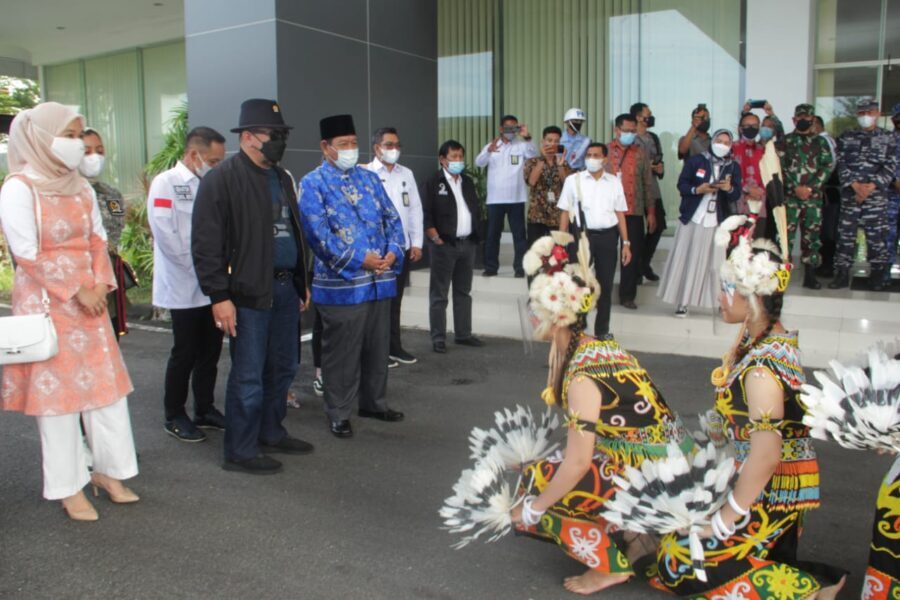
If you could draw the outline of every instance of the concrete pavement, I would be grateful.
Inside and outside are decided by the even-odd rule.
[[[0,598],[199,598],[544,599],[574,597],[559,586],[563,577],[582,572],[582,567],[552,545],[510,536],[493,544],[477,544],[455,551],[449,545],[456,539],[439,528],[438,508],[468,460],[466,440],[470,427],[490,425],[493,411],[522,402],[540,407],[539,393],[545,380],[546,347],[538,344],[535,356],[525,356],[520,342],[490,338],[482,350],[449,345],[446,356],[433,355],[425,332],[406,331],[406,348],[421,358],[419,364],[391,370],[390,405],[407,413],[406,421],[398,425],[354,418],[355,438],[341,441],[328,434],[320,400],[312,396],[309,344],[297,380],[303,408],[289,411],[287,426],[291,433],[317,445],[314,455],[284,458],[285,470],[277,476],[255,477],[221,470],[221,432],[212,432],[205,444],[181,444],[162,430],[162,379],[171,339],[166,333],[135,330],[123,340],[123,350],[137,390],[129,399],[142,473],[129,484],[143,497],[137,505],[118,506],[101,497],[94,502],[102,518],[96,523],[69,522],[58,504],[41,500],[40,445],[33,419],[12,413],[0,414]],[[891,460],[871,454],[845,451],[832,444],[819,443],[824,507],[811,515],[800,548],[804,558],[841,564],[853,572],[844,597],[858,597],[865,563],[876,490]],[[638,354],[671,404],[695,427],[695,413],[712,405],[708,376],[716,361],[660,354]],[[636,582],[603,593],[608,598],[665,597]],[[226,351],[220,364],[217,404],[221,407],[228,360]]]

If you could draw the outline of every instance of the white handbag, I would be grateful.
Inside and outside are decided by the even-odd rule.
[[[58,354],[58,343],[57,334],[49,312],[50,302],[46,290],[41,288],[43,312],[35,314],[0,317],[0,365],[46,361]],[[39,199],[35,192],[34,196],[39,252],[41,247],[40,222],[40,208]]]

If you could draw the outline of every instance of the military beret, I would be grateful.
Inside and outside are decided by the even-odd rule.
[[[798,104],[795,108],[794,115],[797,116],[801,114],[805,114],[811,116],[815,116],[815,109],[813,105],[808,103]]]

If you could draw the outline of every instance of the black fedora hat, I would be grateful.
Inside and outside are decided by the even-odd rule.
[[[230,130],[236,133],[246,129],[261,128],[281,129],[288,130],[293,128],[285,124],[280,108],[277,101],[268,99],[247,99],[241,105],[239,122],[239,126]]]

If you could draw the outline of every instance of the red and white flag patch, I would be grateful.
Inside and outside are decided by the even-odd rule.
[[[154,208],[166,208],[171,209],[173,202],[171,199],[163,198],[155,198],[153,204]]]

